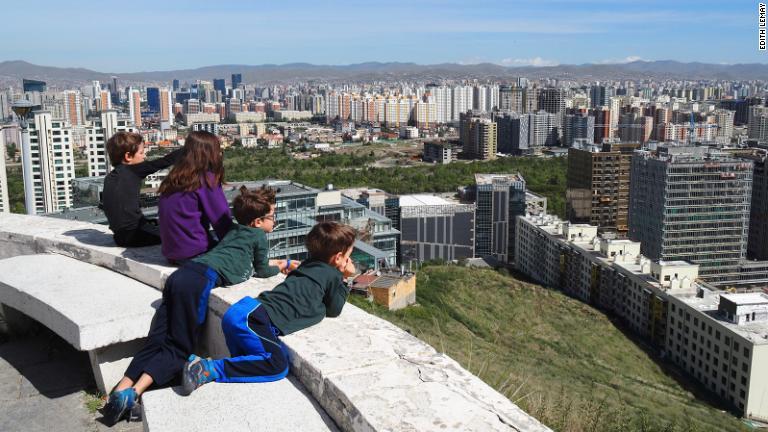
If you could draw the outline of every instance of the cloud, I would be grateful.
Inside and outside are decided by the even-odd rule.
[[[545,66],[556,66],[560,63],[554,60],[543,59],[542,57],[536,57],[532,58],[523,58],[519,59],[507,58],[501,60],[498,64],[505,66],[510,66],[514,67],[521,66],[534,66],[538,67]]]
[[[595,62],[598,64],[622,64],[629,63],[637,61],[648,61],[639,56],[631,55],[633,56],[628,56],[622,59],[607,59],[600,61]]]

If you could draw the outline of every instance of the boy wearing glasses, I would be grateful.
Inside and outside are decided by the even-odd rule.
[[[222,320],[222,328],[231,357],[217,360],[205,359],[192,355],[185,365],[182,375],[182,394],[187,395],[199,387],[209,382],[244,383],[275,381],[286,377],[289,367],[288,354],[278,336],[292,333],[316,324],[326,317],[338,317],[350,292],[343,279],[355,274],[355,267],[350,257],[357,233],[350,227],[334,222],[323,222],[316,225],[307,236],[306,245],[310,258],[289,274],[285,281],[271,290],[261,293],[257,298],[245,297],[229,308]]]
[[[152,385],[163,385],[169,382],[181,372],[188,357],[192,352],[205,322],[210,292],[214,287],[238,284],[253,276],[263,278],[272,276],[280,272],[288,273],[300,266],[298,261],[286,260],[269,260],[266,234],[275,228],[275,190],[264,187],[252,191],[243,186],[239,194],[232,202],[234,216],[238,223],[233,225],[220,242],[212,250],[189,261],[167,278],[163,292],[163,300],[156,312],[145,346],[133,359],[121,380],[110,395],[109,399],[103,410],[105,422],[111,425],[126,417],[130,421],[137,420],[140,410],[136,409],[139,396]]]

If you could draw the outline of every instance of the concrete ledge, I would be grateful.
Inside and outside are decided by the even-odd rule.
[[[341,429],[347,431],[382,431],[407,430],[430,431],[457,430],[496,431],[546,431],[550,430],[448,357],[437,352],[430,346],[391,324],[348,304],[339,318],[325,320],[318,325],[283,338],[292,355],[292,372]],[[50,251],[64,254],[111,269],[160,289],[165,279],[174,269],[163,264],[158,247],[128,250],[108,246],[104,236],[109,234],[108,228],[90,224],[42,218],[30,223],[30,216],[0,216],[0,245],[11,243],[21,251],[31,243],[33,251]],[[279,275],[269,279],[252,279],[240,285],[212,290],[209,304],[210,312],[203,347],[216,358],[227,355],[220,328],[220,318],[230,305],[246,295],[255,296],[279,283],[283,277]],[[182,402],[186,409],[208,413],[210,407],[240,403],[229,397],[197,403],[192,402],[204,394],[218,392],[219,384]],[[266,388],[264,383],[231,388],[239,395],[248,392]],[[157,408],[150,403],[147,429],[154,428],[152,410]],[[183,430],[174,426],[168,422],[170,430]],[[171,397],[166,391],[161,397]],[[36,230],[29,225],[40,225]]]
[[[95,380],[100,390],[105,391],[116,384],[134,353],[148,333],[155,308],[160,302],[161,294],[154,288],[109,270],[57,254],[37,254],[13,257],[0,260],[0,303],[7,305],[38,321],[55,332],[78,350],[89,352]]]
[[[141,248],[122,248],[115,245],[108,227],[89,223],[44,217],[0,213],[0,242],[3,246],[0,250],[0,257],[6,258],[11,256],[44,253],[54,253],[70,257],[83,262],[106,268],[162,290],[165,279],[175,269],[165,261],[158,246]]]
[[[281,381],[248,385],[213,383],[202,387],[188,397],[180,396],[170,389],[149,392],[144,395],[143,400],[145,431],[219,431],[322,432],[338,432],[334,423],[293,376]]]
[[[28,315],[53,330],[78,350],[88,351],[145,337],[149,331],[150,323],[161,297],[160,293],[151,287],[103,268],[90,265],[68,257],[52,254],[41,254],[16,257],[0,260],[0,303],[6,304]]]

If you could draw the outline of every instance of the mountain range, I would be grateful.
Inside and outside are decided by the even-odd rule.
[[[190,69],[125,73],[117,72],[100,72],[82,68],[64,68],[36,65],[20,60],[0,62],[0,83],[18,82],[23,78],[43,80],[53,84],[75,84],[98,80],[104,82],[111,80],[111,76],[118,76],[122,83],[168,83],[174,79],[188,82],[200,79],[226,78],[228,82],[232,73],[241,73],[245,83],[261,82],[321,80],[325,81],[340,80],[372,81],[377,80],[419,80],[423,81],[447,79],[489,79],[504,80],[522,76],[530,78],[551,78],[577,80],[635,79],[740,80],[762,80],[768,78],[768,64],[741,64],[727,65],[692,62],[684,63],[670,60],[658,61],[638,61],[616,64],[595,64],[512,67],[489,63],[467,64],[448,63],[429,65],[393,62],[384,63],[374,62],[346,65],[316,65],[304,63],[253,65],[216,65]]]

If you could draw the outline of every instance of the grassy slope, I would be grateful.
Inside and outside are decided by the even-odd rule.
[[[400,326],[450,356],[553,429],[561,431],[621,431],[625,430],[720,431],[741,430],[741,421],[697,400],[609,321],[604,314],[559,292],[517,280],[490,270],[432,266],[423,269],[418,276],[418,305],[402,311],[389,312],[359,297],[351,298],[353,303]]]

